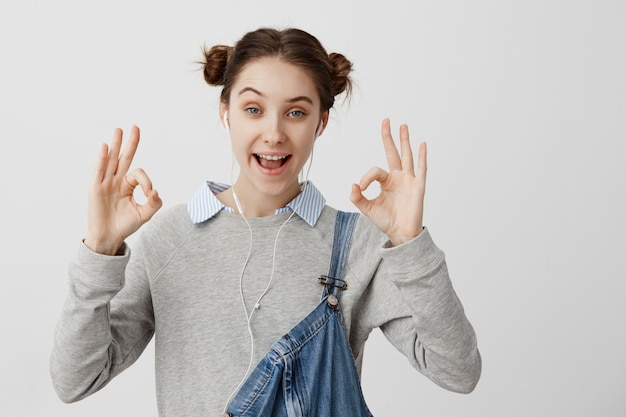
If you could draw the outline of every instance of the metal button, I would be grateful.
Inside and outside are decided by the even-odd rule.
[[[227,413],[224,413],[223,417],[232,417],[232,414],[229,412],[225,412]]]
[[[328,297],[327,302],[329,306],[333,307],[337,306],[338,302],[338,301],[337,297],[333,294],[330,294]]]

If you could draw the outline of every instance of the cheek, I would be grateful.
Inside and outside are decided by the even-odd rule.
[[[292,129],[285,132],[290,138],[295,147],[302,150],[310,149],[313,145],[314,141],[316,137],[315,134],[316,130],[312,124],[308,123],[305,125],[297,126]]]
[[[247,159],[248,149],[244,142],[240,140],[237,140],[237,136],[231,134],[230,141],[229,145],[234,156],[238,162],[242,162],[242,159]]]
[[[315,143],[316,137],[313,131],[308,130],[302,134],[299,140],[297,145],[299,150],[308,154],[313,148]]]

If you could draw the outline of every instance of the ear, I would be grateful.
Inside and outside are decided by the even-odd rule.
[[[329,115],[329,110],[325,110],[321,115],[321,119],[316,131],[316,137],[319,137],[324,131],[328,123]]]
[[[225,102],[221,102],[219,107],[220,119],[226,130],[229,131],[230,127],[228,117],[228,106]]]

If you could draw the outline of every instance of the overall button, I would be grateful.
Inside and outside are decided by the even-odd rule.
[[[223,417],[232,417],[232,414],[229,412],[227,412],[223,414]]]
[[[327,302],[329,306],[333,307],[337,306],[338,302],[338,301],[337,297],[333,294],[330,294],[328,297]]]

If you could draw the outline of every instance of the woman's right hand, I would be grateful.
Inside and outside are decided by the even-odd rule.
[[[136,169],[129,173],[128,172],[139,142],[140,135],[138,126],[133,126],[130,135],[128,143],[120,155],[123,131],[116,128],[110,147],[103,143],[94,172],[89,190],[88,211],[88,232],[84,241],[85,245],[95,252],[107,255],[115,255],[123,243],[125,239],[137,230],[153,216],[162,207],[162,201],[152,186],[150,179],[142,169]],[[147,199],[146,203],[141,205],[136,202],[133,196],[134,189],[139,185]]]

